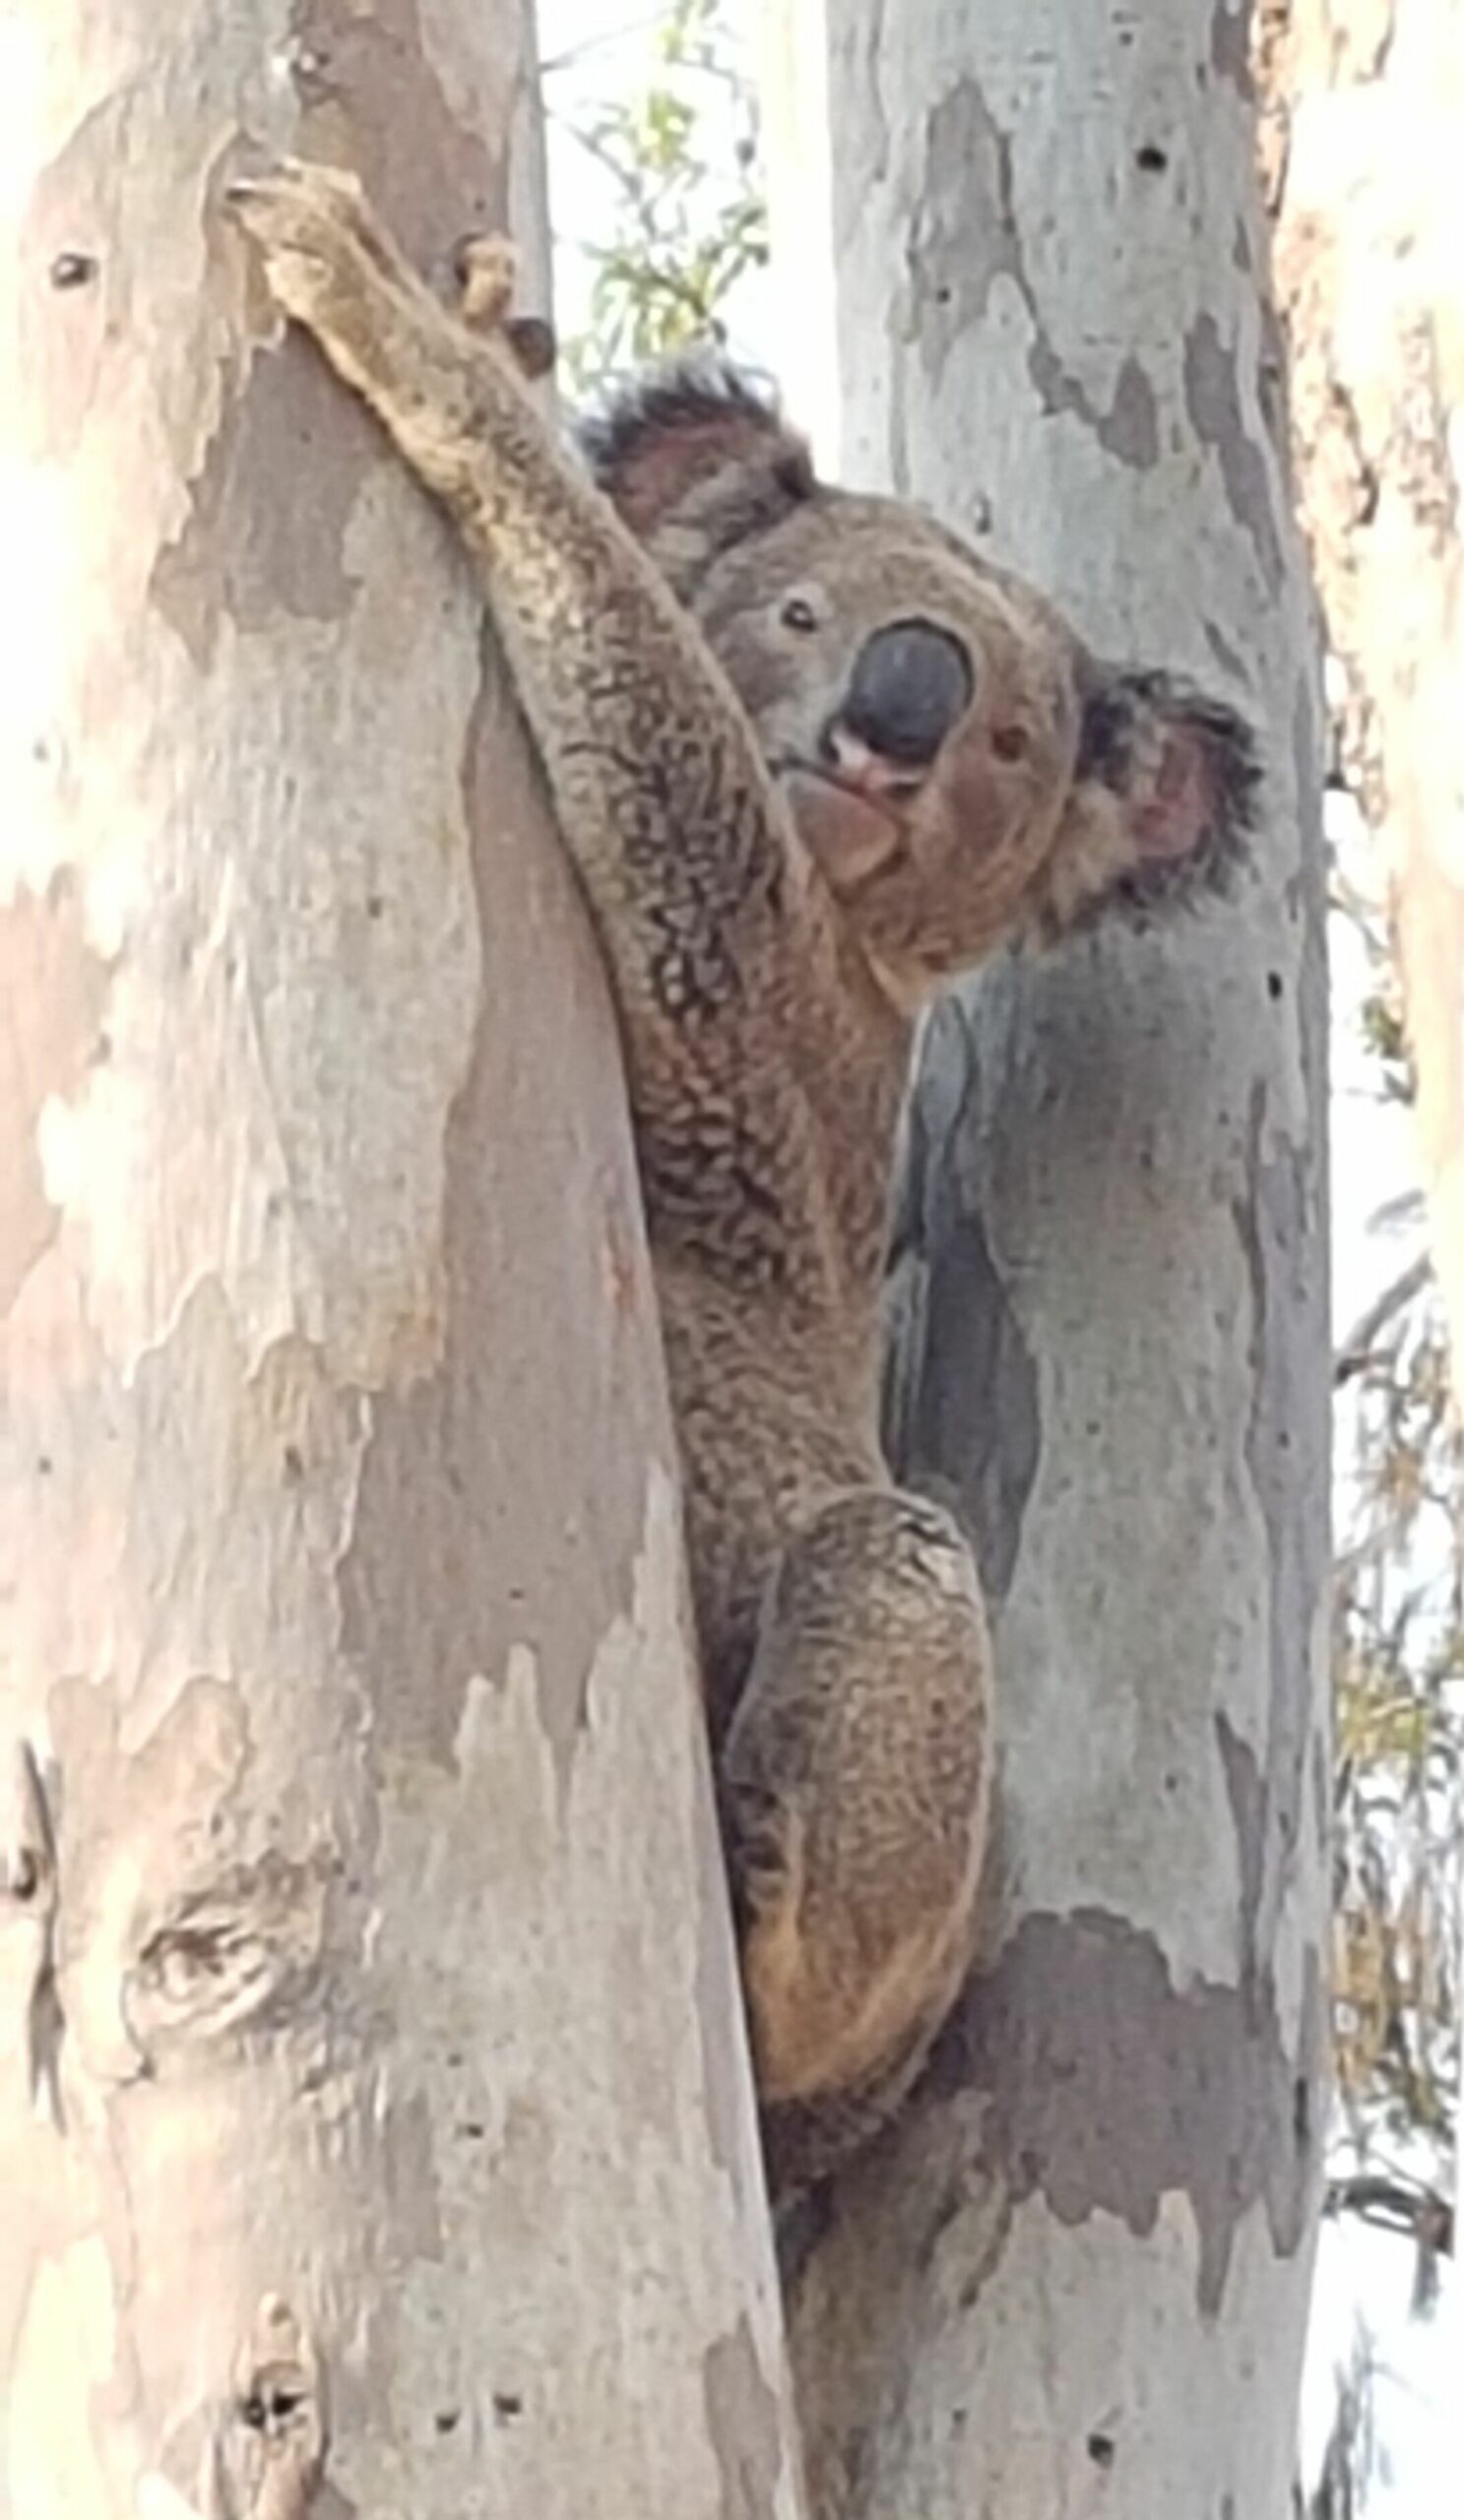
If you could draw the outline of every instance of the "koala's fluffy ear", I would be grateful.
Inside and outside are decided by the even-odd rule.
[[[1059,845],[1050,868],[1050,895],[1042,923],[1050,932],[1067,931],[1114,904],[1142,914],[1206,889],[1223,892],[1245,851],[1255,813],[1261,771],[1250,729],[1232,708],[1162,672],[1114,670],[1088,664],[1082,678],[1082,724],[1073,790]]]
[[[696,358],[651,372],[580,428],[581,445],[596,478],[636,537],[648,546],[667,575],[683,595],[719,553],[777,523],[817,489],[807,446],[783,420],[776,402],[729,362]]]

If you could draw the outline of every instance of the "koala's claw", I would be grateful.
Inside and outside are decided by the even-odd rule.
[[[343,230],[355,234],[357,241],[379,243],[359,179],[349,170],[308,161],[287,158],[232,176],[224,188],[224,201],[248,231],[267,247],[295,246],[303,249]]]
[[[321,310],[335,301],[343,286],[357,294],[384,280],[409,294],[420,285],[374,218],[358,178],[349,169],[288,158],[232,176],[223,190],[224,205],[261,251],[272,293],[286,313],[307,324],[318,322]]]

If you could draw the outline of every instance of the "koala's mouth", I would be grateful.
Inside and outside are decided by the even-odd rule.
[[[790,754],[769,764],[781,784],[792,788],[810,783],[837,797],[846,797],[868,811],[881,814],[892,823],[902,822],[905,812],[916,802],[925,785],[926,773],[915,773],[871,756],[857,769]]]
[[[920,781],[900,783],[901,793],[889,786],[873,787],[829,765],[792,757],[772,765],[796,830],[836,895],[848,905],[906,860],[912,844],[907,801],[919,792]]]

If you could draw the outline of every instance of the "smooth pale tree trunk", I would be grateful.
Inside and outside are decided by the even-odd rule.
[[[1364,0],[1344,9],[1325,0],[1271,0],[1264,64],[1270,203],[1276,225],[1276,280],[1291,338],[1295,433],[1303,510],[1332,649],[1342,667],[1343,767],[1381,852],[1379,889],[1390,889],[1405,1020],[1414,1062],[1418,1147],[1430,1208],[1432,1258],[1449,1331],[1455,1400],[1464,1398],[1464,313],[1459,279],[1464,200],[1464,0]]]
[[[1458,281],[1464,211],[1464,0],[1273,1],[1267,12],[1268,160],[1279,292],[1291,335],[1299,485],[1331,645],[1344,669],[1344,767],[1382,849],[1393,900],[1406,1021],[1416,1063],[1419,1146],[1432,1211],[1433,1261],[1452,1338],[1455,1390],[1464,1391],[1464,546],[1458,525],[1464,466],[1464,319]]]
[[[833,204],[802,198],[796,163],[774,182],[790,315],[835,288],[845,476],[920,498],[1053,593],[1099,654],[1181,668],[1245,707],[1261,731],[1269,773],[1253,866],[1231,904],[1209,904],[1168,934],[1105,933],[1041,966],[998,967],[928,1024],[895,1223],[889,1433],[902,1469],[955,1502],[977,1541],[996,1614],[1001,1763],[986,1955],[903,2127],[841,2185],[795,2272],[789,2318],[816,2511],[873,2520],[1279,2519],[1287,2508],[1325,2111],[1327,1332],[1319,746],[1313,609],[1290,519],[1279,350],[1269,310],[1244,16],[1207,0],[1073,8],[1059,0],[880,9],[873,0],[787,0],[772,52],[804,95],[826,90],[833,139]],[[832,235],[837,273],[799,259]]]
[[[310,351],[280,338],[217,195],[245,144],[352,158],[418,256],[511,211],[543,261],[525,30],[512,2],[14,0],[0,32],[5,681],[0,895],[0,1268],[6,1318],[0,1501],[0,2508],[9,2520],[298,2520],[298,2515],[793,2513],[796,2499],[771,2260],[685,1612],[670,1435],[610,1017],[592,946],[451,537]]]

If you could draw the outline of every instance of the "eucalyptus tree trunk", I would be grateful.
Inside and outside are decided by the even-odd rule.
[[[1455,1405],[1464,1405],[1464,723],[1459,702],[1464,686],[1464,330],[1459,287],[1459,238],[1464,229],[1464,0],[1266,0],[1263,74],[1278,286],[1292,344],[1295,434],[1303,511],[1341,682],[1342,768],[1378,849],[1377,891],[1390,902],[1406,1031],[1413,1057],[1418,1153],[1429,1202],[1431,1257],[1448,1327]]]
[[[897,26],[875,0],[785,0],[769,51],[795,83],[770,120],[797,139],[796,94],[828,93],[833,199],[805,198],[797,158],[775,172],[775,257],[793,312],[835,291],[845,477],[916,497],[1052,591],[1099,654],[1180,668],[1243,706],[1261,730],[1269,771],[1253,864],[1238,894],[1167,933],[1106,932],[1043,966],[999,966],[928,1024],[895,1223],[888,1433],[902,1471],[953,1502],[976,1539],[997,1620],[999,1812],[985,1955],[903,2126],[841,2184],[794,2267],[789,2315],[813,2502],[823,2520],[1067,2520],[1109,2509],[1128,2520],[1280,2520],[1287,2507],[1325,2115],[1327,1318],[1318,693],[1312,605],[1290,518],[1280,362],[1269,298],[1244,14],[1205,0],[1069,8],[1065,0],[908,1]],[[836,272],[799,259],[821,234],[836,240]]]
[[[795,2511],[777,2308],[684,1602],[670,1434],[607,997],[452,538],[308,347],[280,339],[217,194],[246,144],[351,158],[419,256],[511,212],[544,264],[525,29],[513,2],[277,0],[13,0],[0,41],[5,295],[5,807],[0,833],[0,1273],[5,1317],[0,1665],[0,2510],[18,2520],[297,2520],[297,2515]]]
[[[1380,849],[1380,888],[1391,887],[1406,1021],[1416,1065],[1418,1143],[1431,1203],[1434,1267],[1452,1334],[1455,1389],[1464,1393],[1464,547],[1459,529],[1464,430],[1464,321],[1460,317],[1459,239],[1464,229],[1464,0],[1266,0],[1265,88],[1279,291],[1291,331],[1300,488],[1332,648],[1342,666],[1343,766]]]

